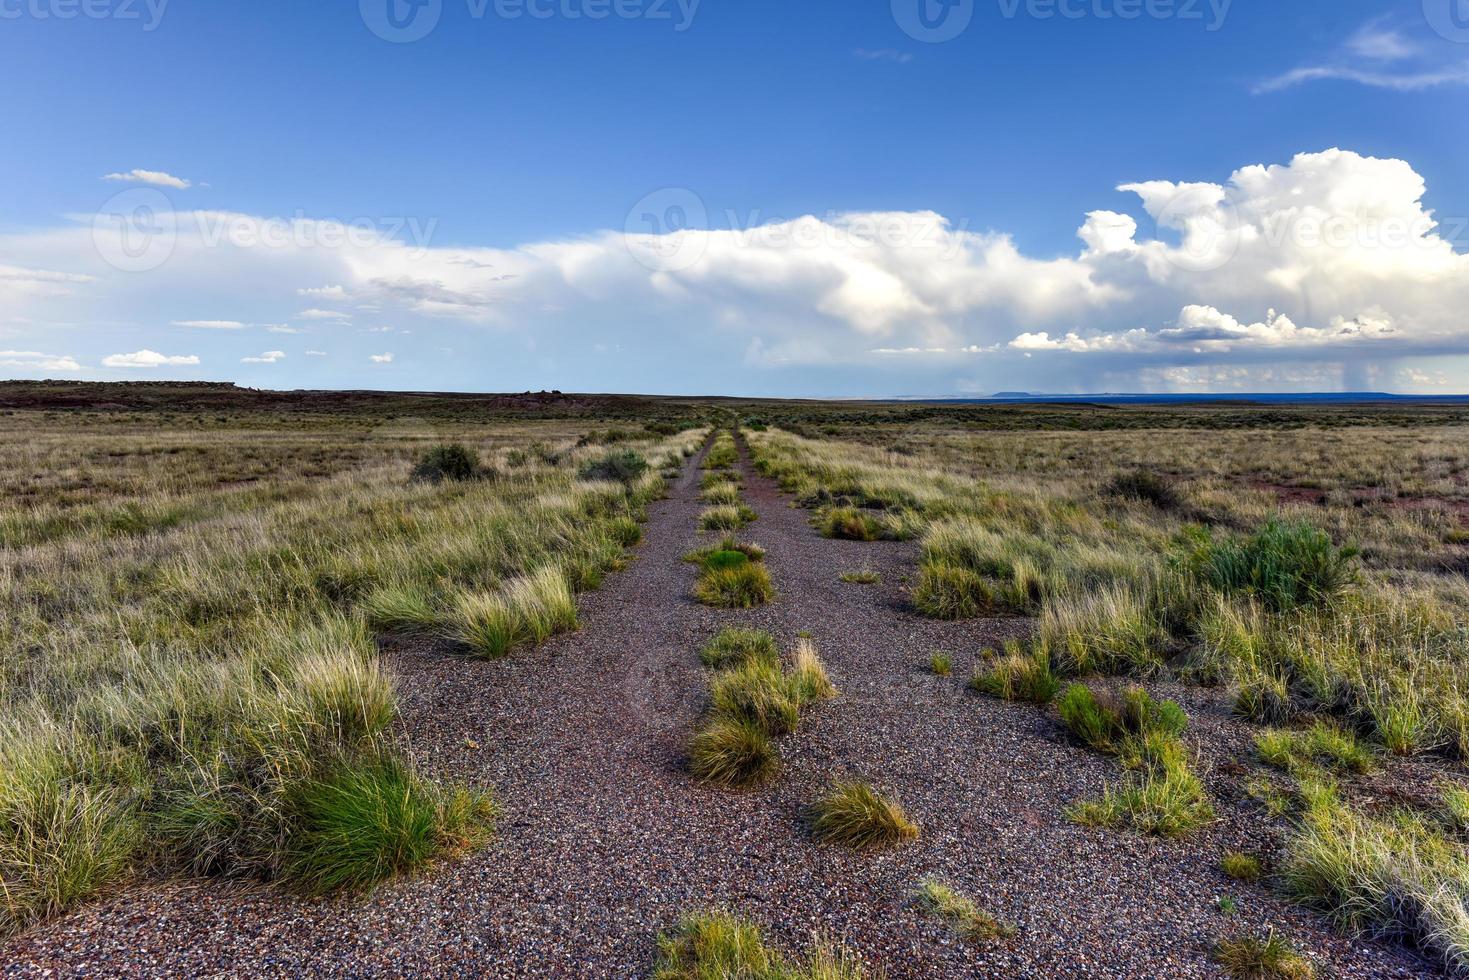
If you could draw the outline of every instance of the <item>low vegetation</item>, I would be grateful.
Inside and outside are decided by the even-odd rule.
[[[779,770],[779,754],[774,740],[795,730],[805,710],[837,694],[809,639],[799,640],[788,664],[781,660],[774,638],[764,631],[732,628],[721,631],[700,652],[701,663],[713,670],[710,686],[710,709],[703,724],[690,741],[688,752],[689,772],[698,780],[733,787],[753,786],[770,780]]]
[[[1213,958],[1230,976],[1242,980],[1311,980],[1316,974],[1309,961],[1294,950],[1289,942],[1272,929],[1263,937],[1248,933],[1237,934],[1220,939],[1214,949]]]
[[[1239,852],[1228,852],[1220,860],[1220,870],[1227,876],[1238,881],[1253,882],[1258,880],[1264,875],[1264,865],[1260,858]]]
[[[756,925],[724,912],[713,912],[687,916],[672,932],[659,936],[657,961],[652,974],[654,980],[865,980],[869,975],[860,958],[848,949],[830,942],[818,941],[800,960],[793,960],[769,946]]]
[[[27,493],[13,487],[0,516],[0,774],[0,934],[65,909],[143,871],[272,881],[307,893],[360,889],[478,845],[494,828],[492,799],[478,787],[430,782],[417,772],[391,733],[398,696],[377,658],[378,633],[455,639],[466,654],[495,656],[576,626],[575,595],[620,565],[646,504],[664,491],[654,470],[627,481],[580,478],[597,447],[576,448],[581,427],[547,422],[388,428],[376,415],[185,415],[118,413],[70,417],[52,438],[38,421]],[[663,467],[693,453],[705,434],[693,429],[662,441],[632,440],[625,447]]]
[[[868,783],[857,780],[840,780],[811,807],[811,825],[813,834],[818,841],[841,844],[856,849],[888,847],[918,837],[919,827],[911,821],[898,803],[885,796]]]
[[[941,919],[959,936],[972,941],[986,942],[1012,937],[1016,931],[1014,927],[1001,922],[984,910],[971,898],[938,880],[928,879],[921,883],[914,898],[921,909]]]

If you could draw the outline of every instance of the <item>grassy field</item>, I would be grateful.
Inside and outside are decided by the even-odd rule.
[[[480,787],[436,785],[421,778],[394,743],[394,684],[377,663],[376,636],[417,635],[473,656],[499,656],[576,625],[575,592],[595,588],[639,537],[642,508],[662,492],[661,467],[678,467],[704,436],[700,430],[593,425],[586,421],[486,421],[351,414],[288,416],[233,405],[207,415],[117,410],[11,411],[0,444],[5,489],[0,515],[0,861],[0,928],[13,929],[145,869],[276,880],[310,893],[359,888],[482,841],[493,829],[494,801]],[[414,469],[432,446],[465,446],[471,469],[449,479]]]
[[[0,590],[0,930],[12,932],[138,875],[199,875],[269,881],[309,895],[354,891],[479,846],[494,832],[497,803],[485,787],[429,780],[403,747],[394,681],[377,656],[381,637],[405,638],[464,658],[504,658],[579,625],[576,597],[620,568],[665,480],[706,443],[699,529],[709,532],[693,597],[711,609],[744,609],[777,601],[737,469],[737,427],[755,460],[829,538],[913,541],[912,610],[938,620],[1014,618],[1028,637],[984,654],[970,687],[1050,713],[1073,741],[1116,765],[1117,782],[1067,811],[1078,825],[1185,841],[1216,812],[1188,715],[1156,690],[1170,684],[1208,692],[1250,736],[1239,777],[1280,843],[1277,855],[1226,854],[1230,877],[1264,880],[1347,931],[1405,941],[1452,970],[1469,969],[1469,789],[1461,770],[1469,755],[1469,415],[1456,406],[931,406],[560,396],[271,395],[210,386],[0,386]],[[801,725],[802,709],[834,694],[809,643],[784,667],[769,635],[730,630],[704,650],[711,704],[691,747],[691,772],[705,784],[756,785],[775,777],[782,738]],[[869,848],[918,835],[900,807],[863,782],[841,782],[817,806],[818,833]],[[715,915],[667,938],[660,975],[686,975],[704,931],[732,939],[745,925]],[[925,905],[957,930],[1006,931],[970,900],[930,882]],[[1221,949],[1220,962],[1248,972],[1252,958],[1294,956],[1273,934]],[[843,569],[843,582],[877,582],[876,573]],[[934,654],[933,674],[950,672],[949,655]]]

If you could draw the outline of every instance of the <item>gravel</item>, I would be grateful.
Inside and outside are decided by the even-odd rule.
[[[1228,760],[1242,756],[1249,738],[1207,695],[1181,691],[1196,722],[1187,736],[1220,803],[1218,822],[1181,843],[1071,825],[1062,810],[1121,777],[1116,762],[1071,745],[1047,711],[976,696],[964,686],[979,650],[1028,630],[1023,619],[939,624],[906,611],[906,583],[916,571],[913,543],[832,541],[818,537],[800,511],[746,465],[746,499],[761,515],[740,537],[763,544],[779,596],[772,605],[749,611],[708,610],[689,598],[696,571],[679,556],[709,536],[696,534],[698,471],[690,468],[655,505],[637,560],[580,601],[582,630],[497,663],[464,659],[445,649],[398,646],[385,653],[400,681],[403,739],[428,773],[492,786],[505,809],[495,842],[468,858],[386,886],[364,898],[309,903],[273,889],[216,882],[145,882],[34,928],[0,947],[7,975],[310,975],[641,976],[653,962],[656,936],[687,912],[720,905],[759,921],[779,945],[801,950],[817,931],[843,940],[893,977],[1218,977],[1208,950],[1226,929],[1277,927],[1330,976],[1431,977],[1436,969],[1400,946],[1340,937],[1318,915],[1287,904],[1263,885],[1232,883],[1215,868],[1224,849],[1270,850],[1274,833],[1257,805],[1243,798]],[[708,679],[696,652],[720,627],[762,626],[789,648],[808,630],[842,696],[810,713],[797,733],[782,740],[783,774],[765,790],[732,792],[696,786],[682,771],[683,747],[705,707]],[[865,777],[898,799],[923,830],[919,839],[889,852],[856,854],[810,840],[804,810],[838,776]],[[925,876],[939,876],[1018,929],[1015,938],[983,946],[960,939],[912,906],[911,890]],[[926,667],[935,649],[954,656],[953,676],[937,678]],[[879,570],[880,585],[842,584],[841,571]],[[1217,909],[1224,894],[1240,905],[1232,918]]]

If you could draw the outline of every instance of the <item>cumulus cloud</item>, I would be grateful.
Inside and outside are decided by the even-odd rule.
[[[241,359],[241,363],[262,364],[274,364],[286,357],[285,352],[277,350],[262,352],[264,353],[256,356],[246,356]]]
[[[81,365],[70,355],[56,355],[33,351],[0,350],[0,368],[13,369],[25,371],[52,371],[69,372],[81,370]]]
[[[271,220],[201,211],[157,216],[176,236],[168,262],[145,274],[117,277],[100,261],[90,225],[0,235],[0,268],[65,269],[67,296],[26,295],[5,304],[14,315],[50,322],[151,321],[160,295],[202,310],[230,295],[238,321],[173,321],[188,326],[350,322],[355,311],[420,335],[466,329],[500,360],[618,349],[678,351],[686,364],[708,363],[752,379],[796,365],[860,373],[883,393],[933,387],[1064,388],[1174,383],[1178,378],[1263,378],[1264,361],[1277,380],[1330,360],[1332,377],[1363,379],[1379,359],[1468,351],[1469,261],[1454,245],[1465,229],[1424,208],[1425,181],[1408,162],[1328,149],[1199,181],[1136,173],[1079,220],[1076,248],[1063,255],[1026,254],[1005,231],[931,212],[834,213],[749,221],[745,226],[662,235],[608,231],[508,248],[429,247],[380,234],[323,243],[338,226],[302,219],[271,235]],[[586,353],[587,371],[604,369],[607,355]],[[324,301],[292,316],[305,294]],[[210,234],[227,217],[231,234]]]
[[[369,355],[369,359],[372,363],[379,364],[388,364],[393,362],[395,354],[389,352],[384,353]]]
[[[109,181],[139,183],[176,189],[187,189],[192,185],[191,181],[162,171],[139,169],[135,169],[125,172],[104,174],[103,179]]]
[[[167,366],[186,366],[197,365],[201,362],[197,355],[165,355],[149,349],[144,349],[131,353],[110,355],[102,359],[103,366],[110,368],[135,368],[148,369]]]

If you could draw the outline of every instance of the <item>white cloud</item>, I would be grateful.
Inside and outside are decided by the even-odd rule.
[[[243,330],[249,325],[241,321],[229,320],[176,320],[171,322],[172,326],[194,329],[215,330]]]
[[[303,329],[284,324],[269,324],[264,328],[269,332],[279,334],[289,334],[291,335],[305,333]]]
[[[1170,384],[1164,368],[1271,362],[1279,380],[1290,363],[1333,361],[1339,378],[1381,359],[1469,351],[1469,259],[1455,248],[1464,226],[1438,219],[1424,206],[1425,182],[1408,162],[1331,149],[1200,180],[1178,181],[1140,172],[1118,186],[1128,199],[1104,198],[1078,221],[1076,248],[1063,255],[1024,253],[1009,234],[930,212],[837,213],[758,222],[751,228],[653,236],[608,231],[510,248],[413,247],[388,239],[323,246],[305,231],[272,246],[263,235],[242,243],[203,234],[217,213],[181,212],[159,217],[179,230],[170,261],[145,275],[118,276],[98,258],[91,223],[0,236],[0,269],[38,267],[81,278],[66,296],[4,295],[6,314],[35,321],[15,347],[46,347],[38,332],[48,323],[156,322],[158,296],[207,312],[220,296],[232,296],[232,321],[175,321],[182,324],[274,324],[299,301],[300,282],[317,282],[368,323],[389,322],[434,346],[453,328],[470,331],[459,351],[493,350],[505,360],[553,355],[573,364],[580,351],[666,347],[740,375],[739,384],[792,365],[847,366],[881,377],[932,378],[945,371],[969,385],[991,371],[994,387],[1058,390],[1063,378],[1106,380],[1117,391],[1135,378]],[[305,310],[296,322],[348,322],[353,315],[325,305]],[[723,376],[690,369],[690,385]],[[266,219],[227,215],[249,227],[265,226]],[[1021,368],[1052,377],[1012,376]],[[587,354],[587,370],[606,366]],[[151,334],[137,343],[167,344]]]
[[[906,64],[912,61],[912,54],[888,48],[871,50],[862,48],[853,49],[853,55],[859,59],[870,61],[887,61],[900,64]]]
[[[263,353],[257,356],[246,356],[241,359],[242,363],[274,364],[286,357],[285,352],[277,350],[263,352]]]
[[[147,349],[143,349],[129,354],[114,354],[103,358],[102,365],[109,368],[155,368],[165,366],[183,366],[198,365],[200,361],[199,357],[194,355],[166,355]]]
[[[304,355],[311,357],[323,357],[327,356],[327,352],[318,350],[305,350]]]
[[[393,362],[394,358],[394,354],[390,352],[380,354],[369,355],[369,360],[374,363],[379,364],[388,364]]]
[[[340,285],[329,285],[331,286],[303,288],[295,290],[298,296],[325,299],[339,301],[345,300],[347,296],[346,290]]]
[[[103,179],[108,181],[141,183],[176,189],[186,189],[192,186],[191,181],[162,171],[139,169],[134,169],[126,172],[105,174]]]
[[[1469,59],[1455,58],[1446,61],[1435,58],[1438,47],[1429,48],[1415,42],[1398,29],[1384,26],[1385,18],[1379,18],[1360,27],[1341,44],[1339,49],[1320,58],[1317,63],[1295,68],[1259,82],[1253,89],[1256,94],[1269,93],[1315,81],[1328,80],[1346,81],[1366,86],[1402,92],[1409,92],[1449,85],[1469,84]]]
[[[69,355],[56,355],[32,351],[0,350],[0,368],[14,369],[30,371],[55,371],[68,372],[81,370],[81,365]]]

